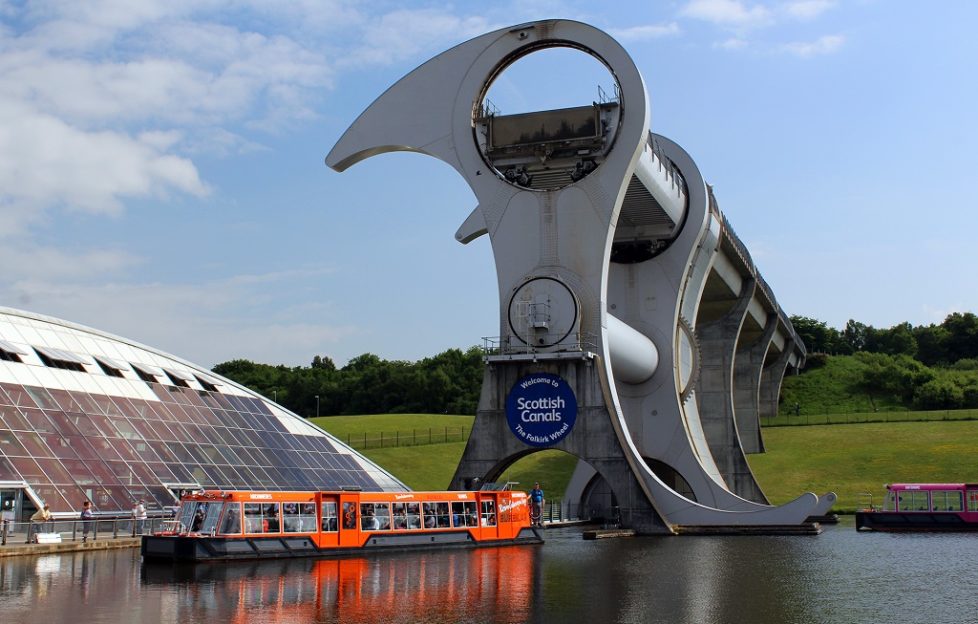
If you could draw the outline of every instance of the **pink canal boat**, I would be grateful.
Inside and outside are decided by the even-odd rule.
[[[978,483],[904,483],[886,485],[887,491],[881,509],[872,505],[856,513],[856,529],[862,531],[868,530],[897,532],[908,531],[978,531]]]

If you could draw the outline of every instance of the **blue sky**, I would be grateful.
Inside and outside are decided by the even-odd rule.
[[[323,157],[356,116],[399,77],[446,48],[491,29],[558,16],[589,22],[619,38],[644,74],[652,104],[652,129],[680,143],[694,157],[787,313],[816,317],[840,328],[850,317],[878,327],[939,322],[951,311],[978,311],[978,213],[973,196],[978,150],[978,41],[971,32],[978,19],[978,3],[855,0],[618,2],[396,2],[300,1],[291,3],[184,1],[0,2],[0,305],[48,314],[122,335],[207,366],[239,356],[268,363],[306,364],[318,353],[341,363],[363,352],[410,361],[498,333],[496,279],[487,239],[459,245],[453,233],[475,205],[474,195],[449,166],[417,154],[391,154],[368,160],[339,175],[323,166]],[[504,111],[588,102],[601,75],[558,55],[537,58],[499,80],[491,96]]]

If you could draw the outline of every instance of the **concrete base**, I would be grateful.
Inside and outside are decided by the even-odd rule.
[[[99,550],[108,550],[130,548],[139,548],[141,541],[141,537],[128,537],[104,540],[73,541],[50,544],[21,544],[17,545],[9,544],[0,547],[0,558],[15,556],[37,555]]]
[[[797,525],[738,526],[688,526],[680,525],[672,527],[677,535],[818,535],[823,531],[819,523],[807,522]]]
[[[632,537],[636,535],[635,531],[630,529],[602,529],[598,530],[585,531],[583,534],[583,539],[588,540],[605,539],[609,538],[628,537]]]

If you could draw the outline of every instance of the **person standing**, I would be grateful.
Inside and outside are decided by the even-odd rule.
[[[88,533],[91,531],[92,525],[93,513],[91,507],[91,502],[86,500],[83,504],[83,508],[80,515],[82,522],[83,543],[87,542]]]
[[[135,523],[135,531],[137,535],[141,535],[144,533],[145,523],[148,517],[147,511],[143,499],[138,500],[133,509],[133,515]]]
[[[32,515],[30,519],[31,523],[31,536],[29,541],[36,541],[37,537],[36,538],[37,533],[47,532],[50,527],[52,516],[49,505],[45,503],[42,508]]]
[[[536,482],[533,489],[529,492],[531,505],[531,522],[533,526],[543,527],[542,518],[545,501],[544,493],[540,486],[539,482]]]

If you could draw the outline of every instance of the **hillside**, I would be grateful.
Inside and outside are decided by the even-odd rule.
[[[764,433],[767,453],[748,456],[752,470],[762,488],[773,503],[784,503],[807,491],[819,493],[834,491],[840,496],[836,511],[853,511],[860,505],[862,492],[872,492],[878,502],[885,483],[904,481],[959,482],[978,478],[978,456],[973,452],[971,440],[978,439],[978,421],[883,423],[765,428]],[[464,449],[464,441],[438,444],[367,449],[364,453],[415,490],[444,489],[449,483]],[[529,489],[534,480],[539,480],[551,499],[562,495],[576,461],[572,456],[552,450],[533,454],[516,463],[502,479],[520,482],[519,489]],[[381,415],[373,416],[322,418],[318,422],[328,430],[342,436],[354,429],[371,428],[375,431],[409,429],[421,422],[433,427],[453,426],[466,417],[435,415]]]
[[[894,356],[876,353],[859,353],[851,356],[834,356],[819,354],[810,356],[808,366],[799,374],[786,376],[783,381],[779,412],[783,415],[793,413],[797,404],[800,414],[844,414],[899,410],[936,410],[974,408],[978,406],[978,362],[963,359],[952,366],[928,366],[906,355]]]

